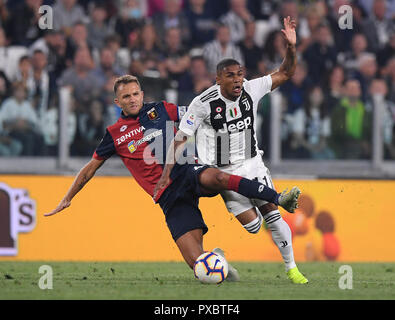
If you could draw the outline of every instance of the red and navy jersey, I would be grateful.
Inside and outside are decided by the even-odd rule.
[[[93,156],[95,159],[104,160],[115,154],[119,155],[124,164],[139,184],[146,192],[152,196],[156,184],[161,177],[166,157],[167,148],[174,137],[175,129],[174,122],[179,122],[182,116],[186,112],[186,107],[177,107],[176,105],[164,101],[144,104],[137,116],[125,116],[122,112],[120,117],[116,123],[108,127],[104,136]],[[173,181],[177,175],[177,163],[170,176]],[[162,189],[155,199],[159,199],[165,189]]]

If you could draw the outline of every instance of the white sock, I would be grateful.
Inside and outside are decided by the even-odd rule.
[[[286,271],[296,267],[296,262],[295,264],[292,243],[292,236],[291,231],[288,225],[282,218],[279,210],[274,210],[264,215],[264,219],[268,227],[271,232],[272,238],[275,243],[279,249],[284,261]]]

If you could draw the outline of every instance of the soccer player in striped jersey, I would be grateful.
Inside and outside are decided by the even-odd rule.
[[[118,155],[137,182],[160,206],[164,213],[167,225],[173,238],[186,262],[192,268],[196,260],[203,252],[203,236],[208,230],[198,206],[198,200],[200,196],[211,196],[223,190],[232,190],[250,198],[265,200],[281,205],[289,211],[293,211],[297,205],[297,196],[291,192],[279,194],[274,190],[257,181],[253,181],[239,176],[225,173],[214,167],[206,165],[192,164],[176,164],[172,171],[167,185],[156,193],[154,189],[162,174],[164,161],[167,153],[166,148],[174,137],[175,123],[182,117],[183,108],[167,102],[142,103],[144,95],[137,78],[127,75],[117,79],[114,84],[115,102],[122,110],[121,116],[116,123],[108,127],[104,136],[90,161],[80,170],[69,190],[56,208],[45,216],[51,216],[69,207],[73,198],[95,174],[108,158],[114,155]],[[232,269],[228,276],[238,279],[237,271]],[[217,248],[216,253],[221,254],[221,250]]]
[[[188,137],[196,134],[196,144],[199,158],[201,163],[217,166],[224,172],[241,176],[261,182],[274,189],[271,176],[262,159],[263,151],[258,150],[256,135],[256,122],[258,103],[262,97],[291,78],[294,73],[297,59],[295,46],[296,42],[295,21],[288,17],[284,19],[284,28],[282,32],[287,44],[286,55],[283,62],[278,70],[269,75],[249,81],[244,78],[244,70],[238,61],[231,59],[222,60],[217,66],[216,84],[194,99],[180,123],[179,130],[175,138],[173,149],[177,150],[182,147]],[[298,269],[294,259],[290,227],[282,218],[276,205],[266,201],[249,199],[232,191],[226,190],[221,193],[229,212],[233,213],[247,231],[251,233],[258,233],[264,220],[271,231],[271,235],[283,258],[288,278],[294,283],[307,283],[308,281]],[[158,186],[158,190],[165,185],[172,165],[166,165]],[[170,160],[173,155],[167,156]],[[291,192],[300,192],[295,189]]]

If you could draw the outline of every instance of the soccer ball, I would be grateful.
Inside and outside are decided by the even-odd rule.
[[[228,264],[225,258],[213,252],[209,251],[204,253],[198,257],[194,265],[194,271],[195,277],[203,283],[214,283],[218,284],[225,280],[228,274]]]

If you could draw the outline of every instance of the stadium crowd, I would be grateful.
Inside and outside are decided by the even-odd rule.
[[[59,88],[66,86],[72,88],[73,97],[69,107],[68,131],[72,156],[91,156],[104,133],[106,126],[115,122],[121,111],[113,103],[113,82],[116,77],[128,73],[135,75],[141,80],[146,101],[163,99],[173,92],[174,103],[187,106],[194,97],[212,85],[215,80],[215,66],[222,58],[233,57],[245,65],[247,79],[263,76],[278,68],[283,60],[285,49],[281,32],[283,17],[290,16],[297,20],[297,38],[298,66],[292,79],[279,89],[283,103],[279,106],[271,106],[270,95],[263,97],[259,108],[260,124],[259,133],[260,143],[266,153],[270,153],[270,112],[272,107],[282,108],[282,158],[323,159],[367,159],[371,158],[372,118],[376,105],[380,105],[383,113],[382,132],[386,159],[395,159],[395,1],[377,0],[285,1],[237,0],[47,0],[0,0],[0,156],[51,156],[57,154],[58,136]],[[39,29],[40,16],[39,7],[43,5],[50,5],[53,9],[53,29]],[[352,29],[340,30],[339,25],[339,7],[346,4],[352,7]]]

